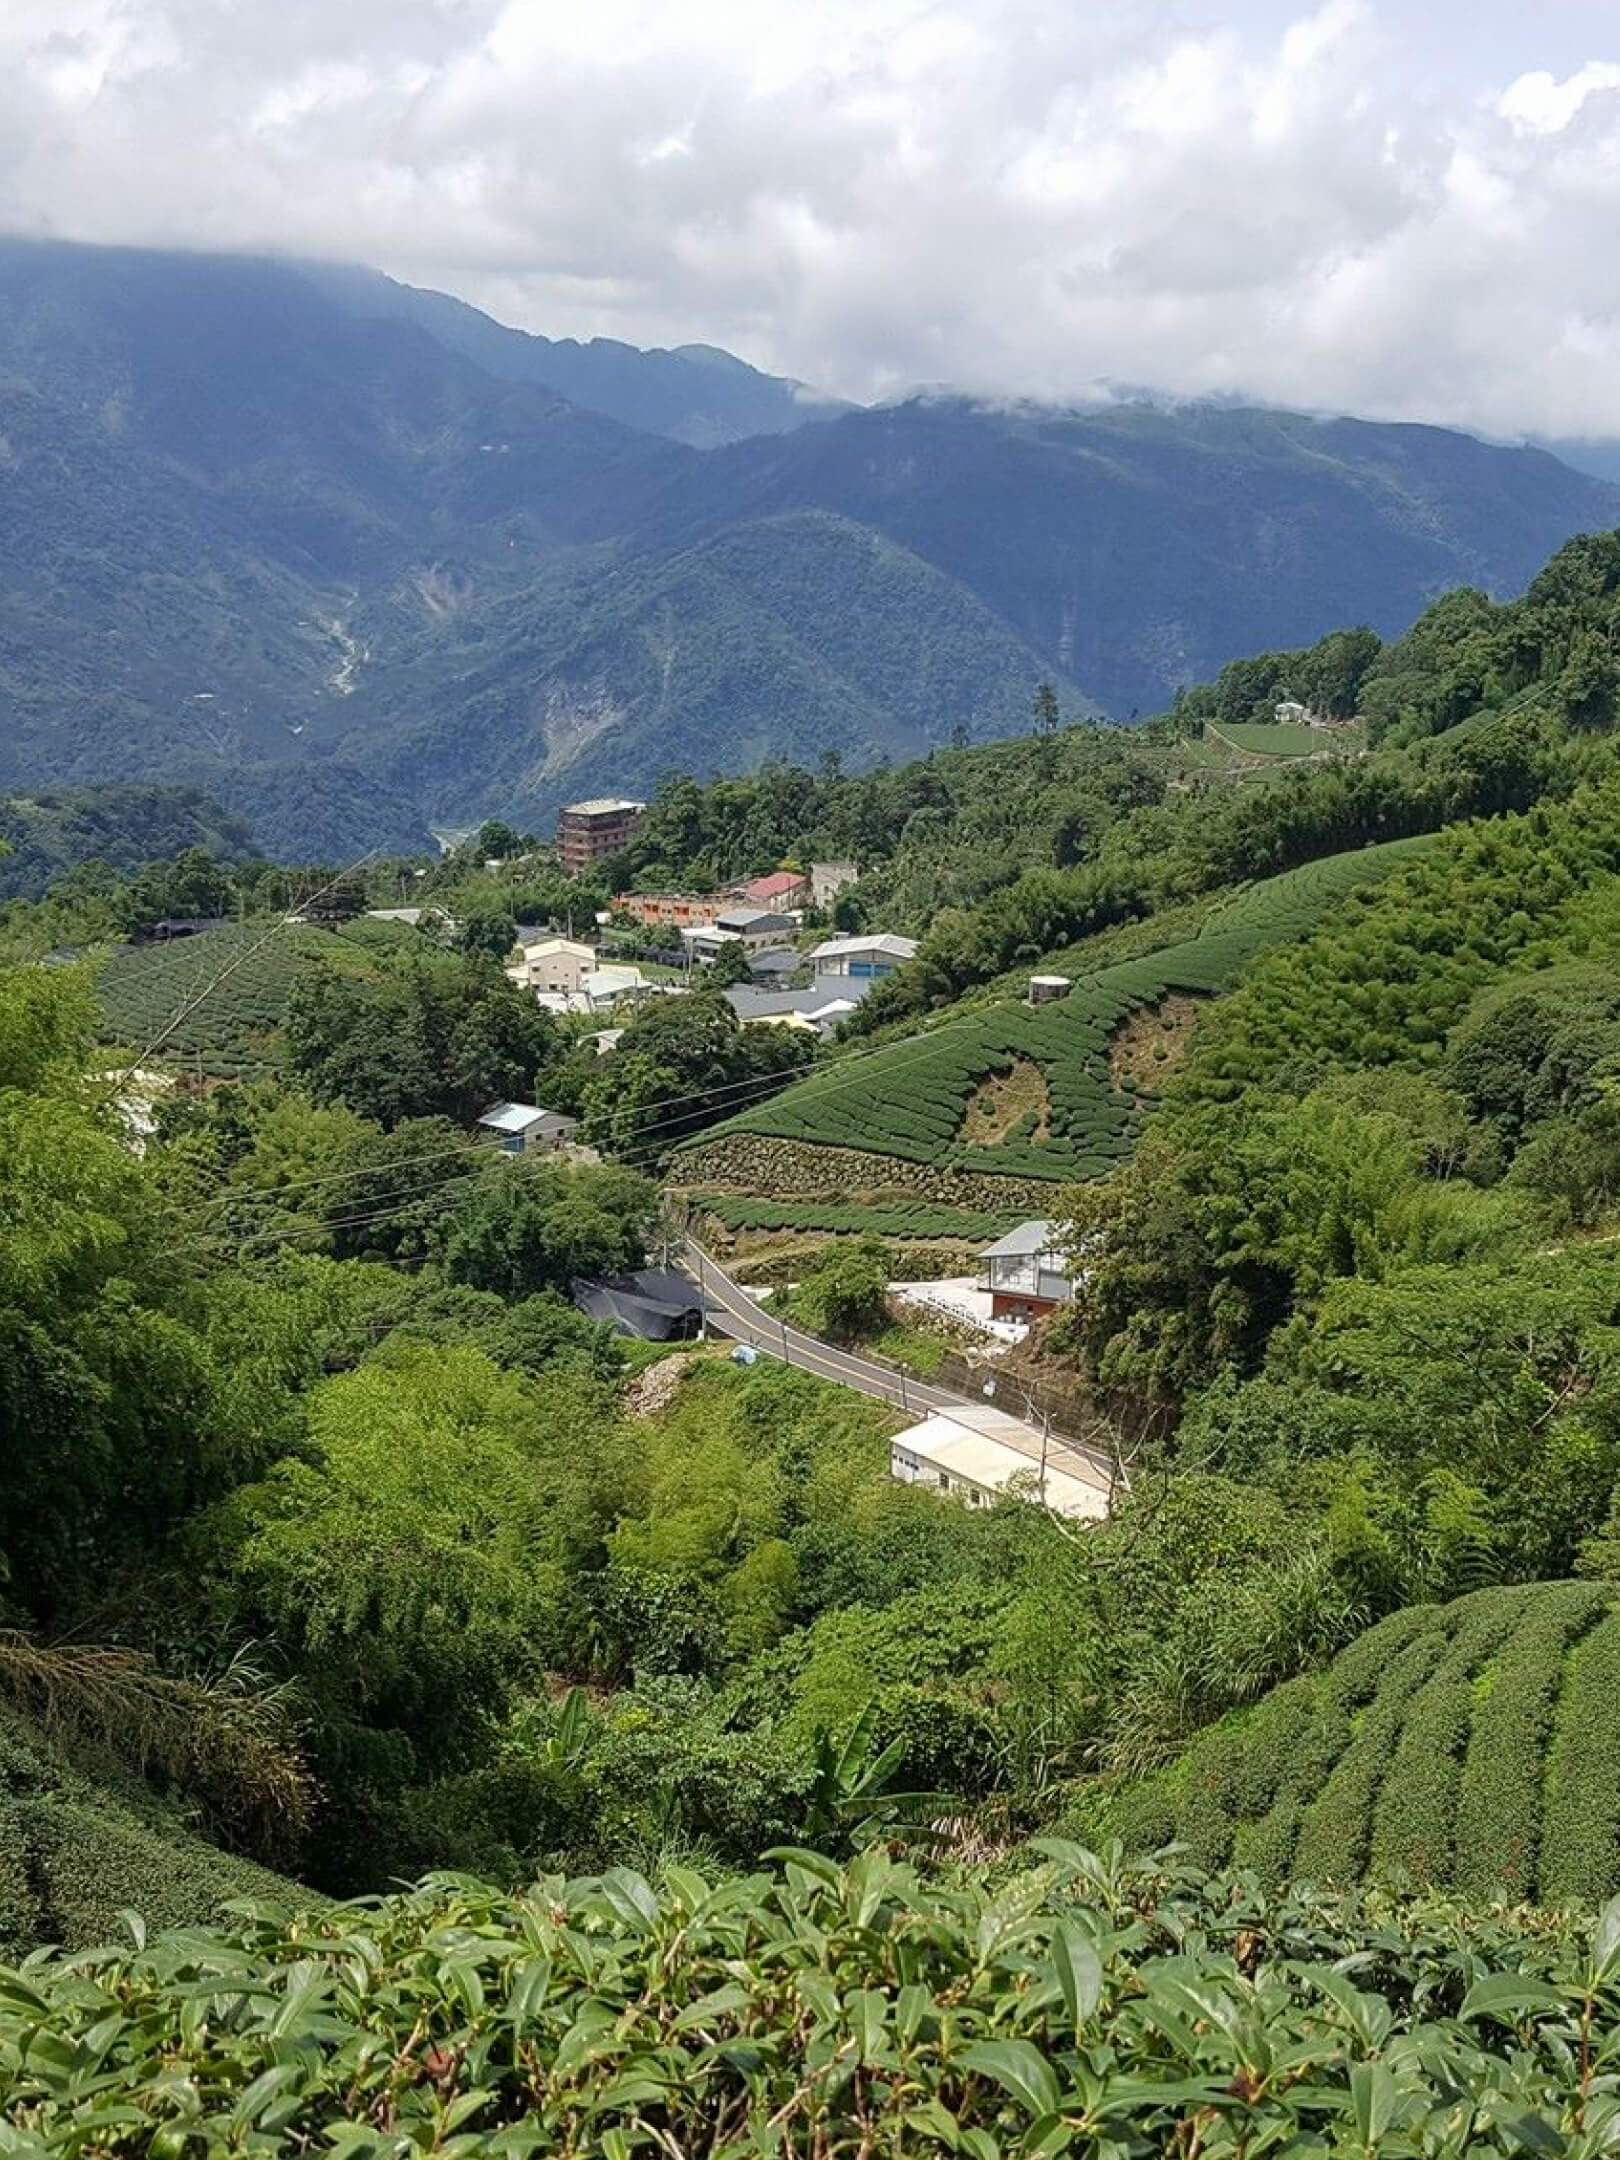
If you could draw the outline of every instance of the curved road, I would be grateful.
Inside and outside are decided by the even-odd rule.
[[[977,1404],[975,1399],[919,1380],[880,1362],[837,1349],[783,1320],[768,1315],[690,1236],[681,1239],[686,1271],[697,1284],[706,1322],[728,1338],[881,1400],[920,1419],[935,1412],[949,1412]],[[1053,1434],[1047,1439],[1050,1459],[1071,1458],[1064,1466],[1109,1488],[1115,1472],[1105,1457],[1065,1436]],[[1039,1425],[1027,1424],[1032,1454],[1039,1458],[1042,1438]]]

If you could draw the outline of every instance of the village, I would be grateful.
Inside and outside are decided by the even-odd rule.
[[[1092,1520],[1107,1514],[1114,1477],[1112,1466],[1054,1433],[1050,1417],[1008,1385],[1014,1408],[997,1405],[993,1361],[1073,1295],[1072,1267],[1052,1221],[1026,1220],[985,1246],[971,1276],[888,1285],[893,1304],[976,1349],[980,1369],[965,1392],[908,1382],[904,1371],[812,1337],[771,1309],[776,1292],[735,1281],[689,1234],[666,1264],[572,1285],[578,1309],[627,1337],[666,1344],[723,1335],[740,1362],[771,1355],[919,1415],[891,1438],[890,1474],[901,1483],[926,1482],[974,1507],[1019,1490],[1059,1515]],[[769,871],[715,893],[623,892],[595,926],[601,934],[627,918],[677,941],[645,964],[615,963],[599,943],[520,924],[505,974],[553,1013],[603,1018],[648,999],[689,995],[713,970],[725,974],[723,995],[741,1024],[806,1029],[825,1042],[876,984],[916,952],[915,940],[885,932],[807,940],[804,912],[825,910],[860,874],[852,861]],[[568,805],[558,815],[559,862],[576,876],[622,851],[634,836],[644,804],[611,797]],[[578,1150],[574,1120],[541,1104],[501,1103],[478,1120],[489,1142],[512,1156]],[[1032,980],[1034,1002],[1068,990],[1065,977]],[[600,1052],[614,1048],[623,1028],[608,1026],[592,1034]]]

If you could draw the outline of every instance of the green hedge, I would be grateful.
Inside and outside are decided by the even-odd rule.
[[[1597,1586],[1561,1585],[1553,1589],[1538,1587],[1519,1622],[1479,1684],[1459,1795],[1455,1859],[1450,1876],[1460,1891],[1481,1896],[1500,1886],[1517,1895],[1529,1895],[1536,1883],[1545,1766],[1570,1648],[1608,1611],[1607,1598]]]
[[[0,1955],[19,1956],[43,1942],[76,1946],[100,1942],[122,1933],[121,1911],[133,1907],[159,1926],[211,1921],[226,1900],[241,1897],[309,1897],[266,1871],[211,1847],[188,1831],[178,1810],[163,1804],[129,1781],[98,1782],[62,1764],[23,1724],[0,1718]]]
[[[799,1231],[837,1235],[872,1234],[887,1238],[978,1241],[992,1239],[1019,1219],[1016,1211],[987,1212],[922,1203],[875,1203],[869,1206],[808,1201],[774,1201],[730,1194],[696,1191],[689,1195],[692,1204],[718,1220],[728,1231]]]
[[[1607,1897],[1620,1889],[1620,1781],[1614,1770],[1620,1758],[1620,1609],[1607,1612],[1571,1652],[1557,1709],[1547,1768],[1539,1875],[1542,1894],[1554,1899]]]
[[[1524,1600],[1517,1594],[1488,1591],[1458,1602],[1460,1621],[1434,1673],[1413,1699],[1374,1816],[1371,1857],[1372,1871],[1384,1877],[1403,1873],[1417,1880],[1448,1880],[1455,1840],[1458,1793],[1475,1700],[1474,1685],[1481,1668],[1520,1623]]]
[[[1597,1584],[1551,1583],[1481,1590],[1444,1607],[1411,1608],[1367,1631],[1321,1673],[1288,1683],[1200,1738],[1172,1768],[1113,1798],[1105,1823],[1134,1845],[1182,1841],[1196,1857],[1253,1867],[1268,1879],[1421,1881],[1482,1898],[1495,1894],[1592,1903],[1620,1889],[1620,1614]]]

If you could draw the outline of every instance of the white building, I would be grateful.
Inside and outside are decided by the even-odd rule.
[[[518,985],[537,994],[570,996],[581,989],[583,977],[596,967],[596,954],[591,946],[561,937],[549,937],[520,946],[521,959],[507,968],[507,975]]]
[[[733,986],[724,993],[742,1025],[786,1025],[813,1032],[823,1039],[829,1039],[839,1024],[857,1009],[867,985],[836,977],[819,981],[805,990],[773,991],[748,985]]]
[[[596,1012],[609,1008],[621,998],[638,998],[658,992],[662,986],[646,978],[639,967],[631,965],[604,965],[594,967],[582,976],[579,987],[585,1010]]]
[[[973,1506],[987,1505],[1012,1487],[1060,1515],[1073,1519],[1102,1520],[1109,1514],[1109,1482],[1101,1469],[1060,1439],[1043,1437],[1032,1426],[993,1406],[964,1403],[939,1413],[896,1435],[891,1442],[891,1474],[897,1481],[924,1484],[954,1495]]]
[[[814,949],[810,956],[817,974],[872,978],[880,978],[914,957],[917,950],[917,941],[893,934],[841,936],[824,942]]]
[[[577,1126],[577,1120],[541,1106],[517,1103],[502,1103],[494,1106],[476,1121],[479,1133],[495,1141],[502,1152],[513,1155],[558,1149],[570,1138]]]

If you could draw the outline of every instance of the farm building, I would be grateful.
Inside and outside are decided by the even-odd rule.
[[[856,977],[879,978],[893,972],[895,968],[914,957],[917,949],[916,941],[893,934],[847,936],[828,940],[814,948],[811,957],[818,973]]]
[[[732,986],[724,994],[742,1024],[787,1025],[812,1030],[826,1039],[856,1008],[869,985],[836,977],[819,979],[807,989],[778,991],[742,985]]]
[[[1102,1472],[1059,1439],[1046,1440],[1020,1419],[987,1405],[964,1404],[934,1415],[896,1435],[891,1442],[891,1474],[898,1482],[926,1484],[957,1495],[973,1506],[987,1505],[1015,1483],[1056,1513],[1073,1518],[1099,1520],[1107,1516],[1110,1495]]]
[[[703,1312],[700,1296],[688,1279],[671,1270],[646,1269],[602,1279],[577,1279],[570,1285],[574,1306],[594,1320],[608,1323],[619,1333],[647,1341],[693,1340],[702,1332]]]
[[[764,950],[789,947],[798,927],[790,916],[760,909],[736,908],[723,912],[713,924],[683,929],[680,934],[685,948],[696,963],[705,964],[712,961],[723,944],[740,941],[750,958]]]
[[[992,1318],[1029,1320],[1049,1312],[1073,1296],[1068,1257],[1054,1242],[1054,1224],[1045,1220],[1030,1220],[1021,1224],[986,1248],[982,1256],[985,1268],[984,1286],[990,1293]]]
[[[479,1134],[493,1140],[505,1154],[518,1155],[555,1149],[563,1145],[576,1130],[577,1120],[540,1106],[517,1103],[502,1103],[494,1106],[476,1121]]]

